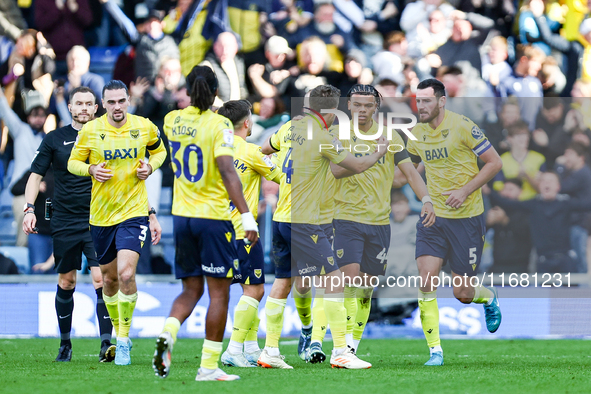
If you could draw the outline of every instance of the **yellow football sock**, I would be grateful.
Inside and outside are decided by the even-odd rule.
[[[201,367],[206,369],[213,370],[217,369],[220,356],[222,352],[223,346],[223,342],[216,342],[205,339],[203,344],[202,353],[202,357],[200,365]]]
[[[312,302],[311,289],[307,292],[303,294],[298,292],[297,287],[294,286],[293,291],[293,295],[296,308],[302,324],[302,326],[307,327],[311,326],[312,318],[312,309],[311,311]]]
[[[352,334],[354,326],[357,313],[358,306],[356,297],[357,289],[356,287],[350,287],[345,285],[344,290],[344,305],[346,309],[347,314],[346,319],[346,334]]]
[[[334,349],[341,349],[346,348],[347,345],[345,336],[347,327],[347,312],[344,305],[343,295],[330,294],[324,297],[324,308],[327,320],[330,326]]]
[[[420,317],[423,330],[429,347],[440,346],[439,325],[439,313],[436,295],[436,291],[425,293],[419,290],[419,301]]]
[[[480,286],[474,288],[475,292],[473,300],[472,303],[483,304],[488,303],[490,299],[494,298],[494,295],[492,291],[486,287]]]
[[[258,336],[257,336],[260,323],[260,320],[258,316],[258,308],[255,312],[255,317],[247,334],[245,340],[245,342],[254,341],[258,341]]]
[[[234,341],[238,343],[244,343],[245,339],[250,331],[253,322],[257,314],[259,302],[255,299],[248,296],[242,295],[234,311],[234,320],[233,329],[231,337],[231,341]]]
[[[119,321],[118,298],[118,293],[114,293],[116,294],[110,297],[103,293],[103,298],[104,302],[109,314],[111,321],[115,331],[115,337],[118,337],[119,333]]]
[[[118,307],[120,320],[118,337],[124,338],[128,338],[133,314],[138,296],[137,292],[133,294],[129,295],[123,294],[120,290],[118,297],[119,298]]]
[[[287,300],[285,299],[276,299],[268,296],[265,307],[266,317],[266,340],[265,347],[272,347],[277,348],[283,327],[284,310]]]
[[[371,308],[371,302],[373,291],[373,287],[359,287],[357,290],[357,307],[358,305],[357,313],[355,319],[355,324],[352,332],[354,341],[358,343],[361,339],[370,314]]]
[[[328,324],[324,308],[324,289],[317,289],[313,303],[312,312],[312,318],[313,326],[311,338],[311,342],[318,342],[322,343],[324,338],[326,334]]]
[[[180,330],[181,323],[180,322],[177,318],[173,317],[168,317],[165,322],[165,324],[162,332],[169,332],[171,335],[173,339],[174,343],[176,343],[178,331]]]

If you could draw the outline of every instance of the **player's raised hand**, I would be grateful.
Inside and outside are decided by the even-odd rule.
[[[433,205],[431,202],[427,202],[423,204],[421,212],[421,218],[423,218],[422,224],[423,224],[425,228],[431,227],[435,222],[436,220],[436,216],[434,210]]]
[[[32,234],[37,234],[37,231],[35,231],[36,221],[36,215],[33,213],[28,213],[30,214],[25,214],[22,227],[25,234],[29,235]]]
[[[466,199],[468,195],[467,194],[463,189],[457,189],[459,190],[455,190],[444,192],[441,194],[448,196],[447,200],[446,200],[445,204],[453,208],[460,208]]]
[[[97,181],[102,183],[107,181],[113,177],[112,171],[111,170],[106,168],[106,162],[103,162],[97,165],[91,165],[89,168],[89,174]]]
[[[140,180],[145,180],[151,175],[153,170],[152,169],[151,165],[146,162],[142,160],[140,160],[140,166],[137,170],[137,175]]]
[[[149,226],[151,235],[152,245],[157,245],[159,242],[161,238],[162,230],[161,226],[159,223],[155,214],[151,214],[153,215],[150,215],[150,222]]]

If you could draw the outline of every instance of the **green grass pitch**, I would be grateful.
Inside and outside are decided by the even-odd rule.
[[[153,339],[135,339],[132,353],[132,365],[123,367],[98,363],[98,339],[73,339],[73,359],[71,363],[55,363],[59,339],[0,339],[0,393],[105,393],[216,393],[274,394],[287,393],[350,393],[363,394],[398,393],[591,393],[591,343],[583,340],[444,340],[445,362],[444,367],[426,367],[422,365],[427,359],[428,352],[424,340],[391,339],[387,340],[364,340],[358,354],[374,365],[371,369],[354,371],[331,369],[328,363],[313,365],[302,362],[295,354],[296,349],[295,340],[281,346],[287,362],[294,366],[294,370],[268,370],[260,368],[245,369],[225,368],[226,372],[240,374],[241,380],[234,382],[194,382],[200,359],[202,340],[182,339],[175,346],[170,376],[166,380],[154,376],[151,366],[154,343]],[[325,351],[331,348],[332,342],[324,344]]]

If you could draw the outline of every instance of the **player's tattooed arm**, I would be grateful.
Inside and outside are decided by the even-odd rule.
[[[421,212],[421,216],[423,219],[423,223],[425,227],[430,227],[435,223],[436,217],[432,202],[424,200],[425,196],[430,201],[426,185],[422,177],[412,163],[407,161],[408,162],[399,163],[398,167],[404,175],[408,181],[408,182],[418,198],[424,202]]]
[[[485,163],[485,164],[475,177],[460,189],[443,192],[442,195],[448,196],[445,204],[453,208],[460,208],[463,203],[470,194],[479,189],[485,184],[494,178],[494,177],[502,168],[502,162],[500,157],[494,148],[491,146],[488,150],[479,156]]]
[[[256,243],[258,239],[258,228],[252,214],[249,209],[244,197],[243,192],[242,185],[234,167],[232,156],[223,155],[217,157],[216,160],[224,185],[227,190],[229,198],[241,214],[242,215],[243,227],[245,231],[245,238],[252,244]]]

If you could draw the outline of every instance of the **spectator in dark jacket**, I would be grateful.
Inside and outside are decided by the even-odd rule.
[[[164,15],[159,11],[151,11],[144,23],[145,33],[140,33],[134,24],[117,5],[113,0],[101,0],[109,13],[115,20],[128,38],[131,44],[135,46],[135,76],[146,78],[152,83],[159,71],[161,59],[166,57],[180,59],[179,47],[171,36],[164,34],[162,20]]]
[[[486,212],[486,227],[494,229],[493,246],[493,266],[492,271],[496,273],[506,272],[511,273],[522,273],[528,271],[529,256],[531,252],[532,246],[530,235],[529,214],[526,210],[510,209],[505,210],[499,206],[495,206]],[[521,186],[521,181],[518,179],[510,179],[505,181],[504,187],[499,194],[503,197],[517,202],[522,191]]]
[[[568,195],[572,198],[578,200],[591,199],[591,168],[585,163],[588,159],[586,149],[583,145],[575,142],[569,145],[563,156],[559,158],[559,164],[557,170],[561,177],[561,192]],[[576,252],[577,272],[582,273],[587,273],[587,244],[588,232],[585,223],[590,215],[577,213],[571,215],[571,247]]]
[[[57,63],[57,74],[61,75],[65,74],[66,68],[66,57],[69,50],[75,45],[84,45],[84,29],[92,23],[92,16],[89,5],[87,0],[35,0],[35,22],[37,27],[44,35],[55,51]]]
[[[575,255],[570,246],[570,240],[571,214],[577,212],[583,212],[591,210],[591,199],[587,198],[580,200],[572,199],[565,195],[558,195],[561,187],[558,175],[552,172],[547,172],[542,174],[539,185],[540,193],[538,197],[528,201],[515,201],[504,198],[495,193],[491,193],[491,202],[506,210],[523,210],[530,213],[530,229],[533,243],[538,256],[537,267],[537,273],[576,272],[576,262],[573,257]]]

